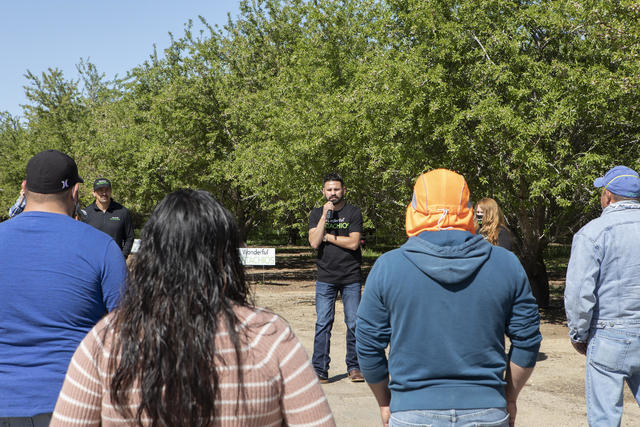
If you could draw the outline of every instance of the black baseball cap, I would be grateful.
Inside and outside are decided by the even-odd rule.
[[[107,187],[111,188],[111,184],[109,180],[105,178],[101,177],[95,180],[93,184],[93,189],[94,191],[100,188]]]
[[[83,179],[78,174],[78,170],[77,165],[71,157],[57,150],[45,150],[35,155],[28,161],[26,169],[26,186],[28,190],[35,193],[48,194],[58,193],[67,190],[77,183],[84,183]]]

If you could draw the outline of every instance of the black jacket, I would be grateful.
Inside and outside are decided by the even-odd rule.
[[[112,199],[110,204],[106,212],[102,212],[97,206],[95,202],[87,206],[81,213],[81,220],[86,223],[102,231],[112,237],[122,250],[125,260],[131,251],[134,239],[134,231],[129,210]]]

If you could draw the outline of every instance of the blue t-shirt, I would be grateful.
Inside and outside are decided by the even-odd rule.
[[[86,333],[108,312],[118,306],[126,275],[126,265],[119,247],[109,236],[88,225],[61,214],[29,211],[0,224],[0,417],[26,417],[53,411],[71,357]]]

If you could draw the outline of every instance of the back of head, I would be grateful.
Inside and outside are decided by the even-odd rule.
[[[638,173],[632,169],[625,166],[615,166],[608,171],[605,175],[594,180],[594,186],[609,191],[614,195],[616,200],[629,199],[638,199],[640,196],[640,177]]]
[[[78,169],[74,160],[69,156],[57,150],[45,150],[33,156],[27,163],[26,174],[27,205],[25,210],[38,210],[70,213],[75,202],[69,195],[75,184],[84,182],[78,174]]]
[[[33,193],[48,194],[53,194],[62,192],[69,189],[77,183],[85,182],[79,177],[77,165],[73,159],[67,155],[56,150],[45,150],[32,157],[28,162],[26,169],[26,186],[28,191]]]
[[[473,213],[469,199],[469,189],[463,176],[455,172],[444,169],[437,169],[420,175],[415,183],[412,201],[406,209],[406,231],[408,236],[415,236],[424,231],[439,231],[453,229],[474,232],[473,219]]]
[[[244,284],[243,269],[238,251],[240,242],[238,230],[233,216],[207,192],[186,189],[176,191],[166,196],[157,206],[142,231],[140,248],[137,257],[141,262],[136,264],[131,277],[137,281],[133,285],[144,285],[147,277],[155,281],[154,289],[159,285],[170,286],[177,295],[183,295],[185,291],[209,293],[212,284],[219,284],[220,297],[244,303],[246,293],[234,287]],[[189,283],[185,283],[182,279],[189,279]]]
[[[141,381],[141,403],[136,415],[149,417],[167,425],[203,425],[215,414],[214,399],[218,384],[218,378],[215,368],[215,336],[221,325],[230,334],[238,355],[239,342],[234,330],[238,322],[233,310],[234,304],[247,305],[249,292],[239,254],[239,235],[233,216],[206,191],[179,190],[168,195],[158,204],[142,232],[140,249],[128,280],[126,291],[115,319],[116,335],[112,353],[122,355],[118,362],[114,356],[111,368],[116,372],[112,382],[111,397],[121,413],[127,414],[128,391],[136,380]]]

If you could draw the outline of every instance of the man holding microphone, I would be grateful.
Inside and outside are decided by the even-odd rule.
[[[331,173],[324,176],[322,192],[326,200],[324,205],[311,211],[309,221],[309,243],[318,253],[317,261],[318,273],[316,285],[316,312],[317,316],[312,363],[321,383],[327,383],[330,359],[330,339],[335,313],[335,302],[339,292],[342,297],[347,328],[346,345],[346,362],[348,375],[352,382],[364,382],[358,363],[355,346],[355,333],[356,315],[361,295],[361,262],[360,239],[362,231],[362,217],[360,209],[344,201],[346,190],[340,174]]]

